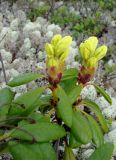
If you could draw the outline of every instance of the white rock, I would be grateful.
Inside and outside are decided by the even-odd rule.
[[[45,69],[46,65],[44,62],[40,62],[36,64],[36,67],[39,69]]]
[[[108,108],[103,109],[102,113],[103,111],[103,113],[106,117],[115,119],[116,115],[116,99],[114,98],[112,98],[112,105],[106,106]]]
[[[111,21],[111,25],[112,27],[116,27],[116,21]]]
[[[14,16],[9,10],[7,13],[7,17],[9,21],[9,22],[13,21],[15,17]]]
[[[27,86],[25,85],[21,86],[19,86],[15,88],[14,89],[15,92],[21,94],[19,93],[23,93],[27,91]],[[18,96],[18,95],[17,94],[17,96]],[[20,95],[19,94],[19,96],[20,96]],[[15,96],[15,98],[16,98],[16,97]]]
[[[3,16],[1,12],[0,14],[0,22],[2,22],[3,18]]]
[[[72,41],[72,42],[71,46],[75,48],[76,46],[77,48],[76,44],[77,45],[75,41]]]
[[[112,126],[111,124],[110,130],[112,130],[116,129],[116,120],[115,120],[113,121],[112,122]]]
[[[115,63],[114,64],[113,59],[111,59],[107,62],[110,67],[112,67]]]
[[[19,31],[12,31],[11,35],[11,39],[12,43],[16,42],[18,40],[19,36]]]
[[[17,17],[20,21],[25,22],[26,20],[26,15],[24,11],[20,10],[18,10],[17,13]]]
[[[0,23],[0,33],[2,31],[3,27],[3,23],[1,21]]]
[[[116,129],[113,130],[108,133],[108,134],[110,141],[115,142],[116,142]]]
[[[38,41],[41,37],[41,32],[39,31],[33,31],[32,34],[33,32],[33,36],[37,37]]]
[[[10,67],[10,65],[8,61],[7,60],[3,60],[4,65],[5,69],[9,69]],[[0,69],[2,69],[2,65],[0,61]]]
[[[83,160],[85,160],[89,158],[94,151],[94,149],[89,149],[87,150],[82,153],[82,156]]]
[[[46,3],[42,1],[41,1],[37,4],[40,6],[42,6]]]
[[[97,95],[97,93],[93,85],[88,85],[85,87],[84,88],[81,93],[83,99],[84,97],[85,99],[85,97],[90,99],[94,101],[96,99]]]
[[[31,41],[34,46],[38,46],[38,45],[40,42],[41,36],[41,32],[39,31],[33,31],[30,36]]]
[[[60,33],[61,32],[61,28],[57,25],[53,24],[50,24],[49,26],[48,24],[47,31],[51,31],[55,34]]]
[[[79,63],[75,61],[76,62],[72,62],[71,67],[71,68],[75,68],[79,69],[80,64]]]
[[[45,54],[44,52],[40,51],[37,53],[38,57],[39,62],[40,61],[44,60],[46,55]]]
[[[24,41],[24,45],[23,45],[26,50],[30,49],[31,47],[31,42],[29,38],[26,38]]]
[[[17,70],[21,64],[22,61],[22,64],[24,60],[20,58],[16,59],[15,59],[12,64],[13,66],[12,67]]]
[[[10,62],[12,61],[12,54],[11,53],[6,51],[5,49],[1,49],[0,51],[2,55],[3,60],[7,60],[5,61]]]
[[[12,78],[18,75],[20,73],[18,71],[12,68],[13,69],[6,70],[7,79],[8,81]],[[0,80],[3,80],[4,82],[4,76],[2,71],[1,75],[1,79]]]
[[[38,23],[29,22],[24,26],[23,30],[24,32],[28,32],[32,31],[39,30],[41,29],[41,25]]]
[[[36,22],[37,23],[38,23],[43,26],[43,24],[45,26],[46,22],[47,23],[46,19],[45,19],[42,17],[37,17]],[[41,27],[43,28],[45,27],[43,27]]]
[[[105,136],[105,142],[111,142],[115,145],[114,146],[113,156],[116,156],[116,129],[115,129],[111,131],[106,135]]]
[[[53,32],[52,31],[48,31],[46,34],[47,39],[48,38],[52,38],[53,36]]]
[[[109,107],[109,103],[106,101],[104,97],[98,97],[96,100],[96,102],[102,110],[108,107]]]
[[[13,20],[10,25],[11,29],[15,31],[16,30],[18,29],[19,23],[19,19],[17,18]]]

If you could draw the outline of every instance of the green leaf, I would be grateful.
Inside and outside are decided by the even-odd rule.
[[[33,113],[29,115],[29,118],[31,118],[35,120],[37,122],[50,122],[50,118],[49,118],[46,116],[42,115],[42,114],[37,112],[33,112]]]
[[[100,127],[97,122],[96,122],[92,116],[88,115],[87,116],[90,126],[92,133],[92,137],[94,138],[92,138],[94,143],[95,143],[97,147],[100,147],[104,142],[103,134]]]
[[[76,101],[78,96],[80,96],[80,95],[82,88],[79,84],[77,87],[77,85],[71,90],[72,91],[68,93],[68,96],[71,102],[72,105],[75,101]]]
[[[10,87],[14,87],[29,83],[30,82],[39,78],[42,78],[43,76],[37,73],[27,73],[19,75],[9,82],[8,83],[8,84]]]
[[[111,104],[112,104],[112,100],[110,96],[106,93],[104,89],[99,86],[95,84],[94,83],[95,89],[96,87],[97,92],[101,93],[102,96]]]
[[[43,91],[44,93],[45,87],[39,87],[41,88],[37,88],[33,90],[27,92],[16,98],[17,99],[13,102],[20,105],[23,105],[25,109],[24,108],[24,113],[28,114],[27,115],[35,109],[38,105],[39,104],[35,102],[39,101],[39,98],[42,93]]]
[[[7,105],[9,105],[12,101],[15,95],[14,91],[13,93],[9,88],[5,88],[1,90],[0,91],[0,107]]]
[[[62,79],[62,81],[67,80],[74,78],[77,78],[77,73],[78,73],[77,69],[73,68],[71,68],[66,70],[65,69]]]
[[[66,146],[65,149],[64,156],[63,160],[76,160],[76,159],[72,150],[72,149]]]
[[[66,93],[70,93],[71,90],[75,87],[76,87],[77,77],[78,73],[77,69],[73,68],[69,69],[65,71],[60,84],[65,91]]]
[[[106,143],[102,145],[102,146],[95,150],[95,152],[90,156],[88,160],[110,160],[113,152],[114,146],[112,143]]]
[[[70,147],[73,148],[77,148],[81,146],[82,144],[82,143],[76,140],[72,133],[70,133],[69,144]]]
[[[80,111],[74,111],[73,114],[73,120],[72,124],[71,131],[74,136],[76,140],[84,144],[86,144],[90,142],[92,138],[92,135],[91,130],[89,124],[87,120],[84,116],[85,115],[82,115]]]
[[[33,137],[36,141],[41,142],[47,142],[52,140],[56,140],[60,138],[65,136],[65,132],[64,128],[56,124],[54,124],[46,122],[39,122],[35,124],[25,124],[20,126],[19,124],[19,128],[21,128],[21,131],[20,129],[16,129],[15,131],[13,130],[11,137],[12,135],[12,137],[24,140],[28,140],[29,141],[33,140]]]
[[[26,144],[22,143],[24,144],[14,142],[10,142],[9,145],[9,149],[12,155],[14,160],[56,160],[56,155],[54,150],[50,144],[48,143],[43,143],[39,144],[39,143],[32,144],[28,144],[24,143]]]
[[[101,112],[101,111],[98,105],[92,101],[88,99],[84,99],[83,101],[84,105],[94,112],[98,118],[99,121],[105,133],[108,132],[108,127],[105,119]]]
[[[5,106],[0,108],[0,121],[2,121],[6,120],[7,114],[8,114],[9,106],[10,105],[5,105]],[[6,122],[1,122],[4,123]]]
[[[69,99],[64,90],[59,86],[58,90],[57,88],[57,94],[56,92],[58,99],[59,97],[58,107],[57,105],[58,112],[60,116],[64,122],[67,126],[71,127],[72,123],[72,107]]]

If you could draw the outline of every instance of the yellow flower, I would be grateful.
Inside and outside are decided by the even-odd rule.
[[[85,41],[85,42],[80,44],[80,53],[84,61],[85,65],[92,67],[96,66],[98,61],[103,58],[106,54],[107,50],[107,46],[104,45],[98,48],[97,47],[98,41],[97,37],[91,36],[93,37],[91,37],[86,40]]]
[[[86,59],[90,58],[90,55],[91,57],[93,53],[94,53],[98,43],[98,39],[96,37],[92,36],[93,37],[88,38],[85,42],[80,44],[80,51],[82,58],[86,60]]]
[[[55,66],[57,66],[64,62],[68,55],[69,51],[69,47],[72,42],[72,37],[68,36],[66,36],[62,38],[62,36],[58,34],[56,35],[52,38],[51,43],[47,43],[45,46],[45,50],[47,55],[47,63],[48,67]]]

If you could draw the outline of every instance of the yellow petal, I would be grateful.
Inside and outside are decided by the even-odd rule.
[[[106,54],[107,50],[107,46],[104,45],[100,47],[96,50],[94,55],[97,59],[98,60],[102,59]]]
[[[87,62],[87,66],[90,67],[95,67],[97,63],[97,61],[96,57],[91,57]]]
[[[80,51],[82,58],[86,60],[87,59],[89,58],[91,52],[87,49],[84,43],[81,43],[80,46]]]
[[[57,46],[57,44],[62,38],[63,37],[59,34],[58,34],[54,36],[51,41],[51,44],[55,46],[56,44]]]
[[[86,49],[87,47],[88,51],[89,49],[92,55],[94,53],[98,43],[98,41],[97,37],[91,36],[93,37],[88,38],[85,42],[85,44],[84,42]]]
[[[54,54],[54,49],[52,45],[48,43],[46,43],[45,48],[46,53],[48,57],[52,57]]]
[[[70,45],[72,42],[72,37],[70,36],[66,36],[62,38],[57,45],[58,46],[60,46],[62,44],[67,46],[71,46]]]
[[[65,61],[68,56],[69,52],[69,47],[66,51],[65,49],[65,52],[61,55],[60,60],[61,61]]]
[[[72,37],[70,36],[66,36],[60,40],[57,45],[55,49],[56,53],[55,51],[57,57],[60,56],[62,55],[60,54],[63,54],[69,47],[72,42]]]
[[[58,64],[57,60],[53,59],[54,58],[50,58],[50,60],[49,58],[47,63],[48,67],[58,66]]]

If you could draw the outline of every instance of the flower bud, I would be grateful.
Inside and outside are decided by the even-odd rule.
[[[59,34],[58,34],[54,36],[51,41],[51,44],[55,46],[56,44],[57,46],[57,44],[62,38],[63,37]]]
[[[93,37],[88,38],[85,42],[86,43],[84,43],[86,48],[88,48],[88,50],[92,53],[90,54],[94,53],[98,43],[98,41],[97,37],[91,36]]]
[[[49,58],[47,63],[48,67],[53,67],[51,66],[57,67],[58,65],[57,59],[56,61],[54,58]]]
[[[82,58],[86,60],[87,59],[88,59],[90,55],[90,51],[85,47],[84,43],[81,43],[80,46],[80,51]]]
[[[97,61],[98,61],[103,58],[106,54],[107,50],[107,46],[103,45],[104,46],[99,47],[95,52],[94,56],[96,57]]]
[[[56,47],[56,56],[59,56],[65,52],[68,47],[69,49],[69,47],[72,42],[72,37],[68,36],[65,36],[65,37],[61,39],[58,43]]]
[[[52,45],[48,43],[46,43],[45,48],[45,50],[47,54],[48,58],[53,57],[54,53],[54,49]]]
[[[64,62],[68,55],[70,49],[68,48],[67,48],[64,53],[60,56],[60,61],[63,61]]]
[[[97,63],[97,58],[95,57],[91,57],[87,62],[87,66],[93,68],[91,67],[95,67]]]

